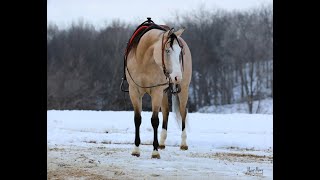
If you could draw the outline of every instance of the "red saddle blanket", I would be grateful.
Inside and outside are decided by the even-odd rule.
[[[132,42],[132,41],[137,35],[138,34],[150,26],[142,26],[138,29],[137,29],[131,37],[129,41],[129,47],[130,45]]]

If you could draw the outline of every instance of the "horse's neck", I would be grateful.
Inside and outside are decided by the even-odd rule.
[[[147,62],[151,60],[153,60],[153,51],[155,47],[155,45],[160,39],[161,41],[161,35],[163,32],[163,31],[155,29],[153,30],[151,30],[148,32],[141,38],[136,50],[136,57],[138,61],[142,61],[139,63],[148,64],[153,62]]]

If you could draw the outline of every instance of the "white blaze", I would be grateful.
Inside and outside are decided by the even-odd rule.
[[[170,53],[171,57],[170,58],[172,66],[172,74],[171,72],[170,76],[173,82],[176,82],[175,78],[177,78],[177,83],[181,83],[180,82],[182,79],[182,75],[180,62],[179,58],[181,50],[180,46],[177,44],[175,44],[172,46],[173,50],[171,54]]]

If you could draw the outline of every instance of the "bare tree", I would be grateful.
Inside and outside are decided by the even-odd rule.
[[[193,58],[193,71],[189,97],[189,111],[195,111],[204,106],[228,104],[242,102],[247,102],[249,113],[259,112],[259,100],[273,96],[273,19],[272,6],[263,6],[249,11],[229,12],[217,9],[211,10],[201,9],[183,14],[176,13],[176,17],[165,23],[177,29],[184,26],[186,30],[182,36],[188,44]],[[47,26],[47,109],[78,109],[121,110],[131,105],[123,100],[124,94],[119,90],[123,69],[123,56],[127,42],[137,25],[129,25],[116,20],[107,25],[102,30],[96,30],[91,24],[81,21],[72,24],[68,29],[60,29],[52,23]],[[150,109],[152,105],[148,102],[148,96],[143,99],[144,110]],[[253,105],[254,100],[258,100],[258,108],[254,110]]]

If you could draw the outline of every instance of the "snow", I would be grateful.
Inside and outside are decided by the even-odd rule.
[[[248,113],[248,106],[246,102],[244,103],[232,104],[228,105],[214,106],[206,106],[199,109],[198,112],[205,113],[217,113],[222,114],[241,113]],[[260,101],[259,110],[258,107],[259,101],[253,101],[253,113],[257,113],[257,110],[259,114],[273,114],[273,98],[267,98]]]
[[[130,156],[134,146],[135,128],[133,118],[133,112],[120,111],[63,111],[49,110],[47,116],[48,168],[48,173],[61,172],[63,167],[78,167],[77,172],[93,172],[105,177],[119,179],[152,179],[156,178],[193,179],[197,178],[208,179],[214,178],[235,179],[247,179],[254,178],[272,179],[273,135],[273,114],[223,114],[189,113],[186,127],[187,131],[187,143],[189,148],[186,152],[179,149],[182,131],[170,112],[167,132],[166,149],[159,151],[161,159],[151,159],[153,138],[153,130],[151,124],[151,112],[142,112],[142,123],[140,127],[140,133],[141,143],[140,147],[141,157]],[[247,167],[264,169],[263,176],[251,176],[245,174]],[[159,141],[162,128],[162,113],[159,114],[160,123],[158,131],[158,139]],[[79,159],[87,159],[80,162]],[[257,156],[257,161],[253,158]]]

